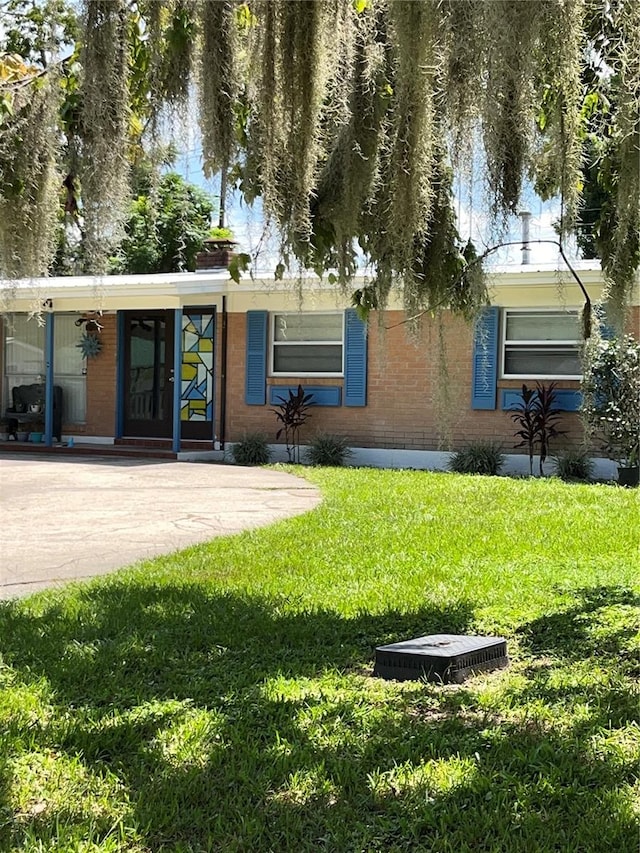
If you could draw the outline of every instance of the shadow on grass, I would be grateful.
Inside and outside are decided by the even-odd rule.
[[[121,707],[168,696],[202,702],[214,700],[230,687],[243,689],[279,672],[292,676],[312,676],[327,669],[352,669],[370,665],[375,645],[417,635],[437,632],[464,633],[470,626],[474,611],[468,602],[455,602],[439,607],[430,605],[413,612],[389,611],[377,615],[365,614],[346,619],[331,610],[294,610],[300,603],[284,597],[267,599],[234,593],[210,593],[199,585],[132,586],[113,583],[86,588],[78,597],[55,599],[42,616],[35,618],[17,604],[0,605],[0,639],[7,659],[17,659],[33,673],[44,674],[60,700],[71,704],[111,705],[117,696]]]
[[[632,638],[637,634],[638,622],[624,618],[626,611],[640,612],[640,596],[628,588],[617,586],[599,586],[588,588],[579,588],[572,591],[574,602],[569,608],[543,616],[521,627],[518,632],[520,642],[534,654],[552,654],[575,660],[585,659],[594,655],[604,658],[624,654]]]
[[[89,587],[74,598],[57,598],[38,616],[18,603],[0,607],[0,640],[6,662],[24,684],[46,681],[56,713],[29,733],[37,747],[80,759],[97,777],[115,773],[130,804],[119,821],[117,850],[141,845],[150,850],[193,851],[494,851],[569,850],[637,852],[637,836],[631,807],[622,787],[631,785],[638,763],[595,750],[592,743],[612,709],[613,695],[602,696],[597,714],[568,717],[564,728],[526,713],[509,716],[483,704],[474,687],[398,686],[368,679],[374,646],[423,633],[473,631],[473,606],[463,601],[407,613],[396,611],[345,618],[326,610],[299,611],[300,602],[210,592],[196,585],[135,587],[115,582]],[[603,613],[634,604],[625,592],[604,589],[575,592],[575,607],[520,627],[520,642],[534,663],[540,654],[569,657],[602,622]],[[107,845],[109,822],[46,811],[26,823],[0,822],[0,847],[83,839]],[[543,675],[534,669],[509,694],[510,708],[558,701],[543,691]],[[616,670],[615,647],[626,648],[629,626],[620,618],[608,634],[607,665]],[[5,773],[0,809],[9,812],[10,773]],[[633,692],[621,674],[618,686],[630,711]],[[633,718],[625,712],[616,725]]]

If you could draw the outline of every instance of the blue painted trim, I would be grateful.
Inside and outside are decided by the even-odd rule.
[[[245,403],[249,405],[264,405],[266,401],[266,373],[268,322],[268,311],[251,310],[246,312],[246,348]]]
[[[125,333],[126,329],[125,314],[123,311],[118,311],[116,319],[116,395],[115,418],[115,438],[119,439],[123,437],[124,431],[124,420],[125,402],[124,398],[125,388]]]
[[[582,393],[577,390],[564,389],[566,390],[556,390],[556,410],[567,412],[576,412],[580,410],[582,402]],[[508,411],[516,407],[523,401],[520,392],[514,389],[503,389],[501,393],[501,409]]]
[[[45,409],[45,433],[44,438],[46,446],[51,447],[53,443],[54,399],[54,331],[55,325],[53,313],[47,313],[45,323]]]
[[[182,355],[182,308],[174,310],[174,348],[173,371],[173,414],[172,447],[173,452],[178,453],[180,449],[181,431],[180,407],[181,403],[181,377]]]
[[[212,320],[213,324],[212,341],[212,409],[211,432],[211,439],[213,443],[216,438],[216,401],[217,387],[216,378],[217,372],[216,357],[217,335],[217,308],[214,304],[212,307]]]
[[[368,340],[366,324],[359,317],[355,309],[346,309],[345,314],[345,342],[344,365],[344,406],[365,407],[367,402],[367,356]]]
[[[317,406],[332,407],[339,407],[341,403],[342,389],[338,386],[309,386],[303,385],[304,392],[313,394],[312,403]],[[287,399],[289,391],[296,393],[298,386],[271,385],[269,388],[269,405],[278,405],[281,401],[276,398],[280,396]]]
[[[474,334],[472,361],[472,394],[471,407],[475,410],[495,410],[496,406],[498,362],[498,343],[499,309],[495,307],[487,307],[477,319]]]

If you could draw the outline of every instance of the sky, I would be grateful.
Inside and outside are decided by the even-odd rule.
[[[498,240],[492,230],[486,208],[482,203],[482,181],[479,174],[477,178],[454,182],[454,188],[459,233],[464,241],[471,238],[479,252],[499,242],[520,242],[522,233],[522,223],[518,216],[511,217],[503,240]],[[251,208],[244,202],[239,193],[231,193],[227,201],[226,225],[232,230],[239,245],[239,250],[258,257],[257,270],[272,272],[278,262],[276,242],[264,239],[264,225],[259,200]],[[536,195],[529,183],[524,185],[522,207],[530,212],[530,265],[549,264],[564,267],[556,245],[536,244],[535,240],[558,240],[553,224],[559,217],[560,206],[558,201],[544,202]],[[190,132],[189,138],[177,143],[180,152],[174,167],[188,180],[204,188],[218,203],[220,194],[220,177],[206,178],[203,171],[201,152],[195,132]],[[488,259],[487,265],[520,265],[522,261],[522,248],[518,245],[499,250]],[[565,248],[570,261],[578,258],[575,243],[570,241]]]

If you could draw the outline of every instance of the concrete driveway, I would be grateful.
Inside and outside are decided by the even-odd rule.
[[[11,457],[4,455],[0,460],[0,600],[21,595],[74,580],[103,574],[145,558],[165,554],[220,536],[240,532],[311,510],[321,501],[319,491],[307,482],[284,472],[254,468],[185,462],[79,457],[68,459]]]

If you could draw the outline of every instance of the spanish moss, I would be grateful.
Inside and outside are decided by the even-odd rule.
[[[128,24],[126,0],[87,0],[85,4],[86,30],[92,36],[85,39],[81,58],[83,69],[81,179],[84,247],[87,270],[97,274],[105,271],[108,258],[122,235],[122,225],[126,211],[126,202],[129,196],[127,148],[128,140],[128,90],[129,58],[127,32]]]
[[[238,32],[235,0],[220,0],[220,2],[204,2],[202,9],[202,40],[200,62],[200,115],[205,173],[210,175],[221,169],[227,170],[230,166],[235,146],[235,117],[234,110],[240,86],[237,71],[237,52]]]
[[[609,298],[617,321],[621,326],[625,306],[633,286],[639,284],[638,268],[640,264],[640,5],[630,0],[614,3],[614,21],[620,35],[619,49],[620,95],[621,99],[617,131],[619,158],[615,203],[615,228],[613,232],[610,252],[606,252],[602,262],[608,279]]]
[[[17,96],[13,106],[13,114],[2,126],[0,137],[0,275],[7,278],[47,276],[54,246],[58,216],[57,195],[61,180],[56,167],[56,137],[52,130],[56,125],[60,92],[57,77],[53,74],[42,80],[33,90],[24,88]]]
[[[77,100],[80,121],[72,140],[55,117],[60,102],[53,83],[24,82],[30,93],[9,118],[1,114],[0,171],[13,176],[0,190],[1,205],[21,188],[19,221],[36,223],[31,229],[0,223],[3,271],[12,277],[45,269],[56,225],[52,212],[60,194],[54,180],[56,161],[76,189],[86,270],[99,273],[117,241],[128,189],[128,170],[167,116],[179,114],[193,92],[198,98],[205,174],[224,173],[250,204],[259,197],[267,224],[279,232],[282,265],[331,273],[345,287],[359,268],[372,276],[361,294],[361,305],[383,307],[393,287],[402,293],[408,310],[450,308],[468,318],[487,300],[479,264],[466,261],[474,249],[460,241],[451,191],[453,174],[462,175],[469,162],[482,160],[488,200],[480,213],[499,231],[520,208],[524,178],[532,180],[543,197],[559,202],[562,241],[573,229],[580,208],[584,150],[593,132],[583,106],[592,89],[610,93],[600,134],[604,155],[595,162],[609,194],[596,237],[613,302],[620,308],[627,302],[640,262],[640,5],[634,0],[192,0],[84,0]],[[20,121],[32,151],[43,151],[41,173],[14,146]],[[47,141],[30,125],[46,121]],[[603,58],[594,72],[594,56]]]
[[[497,216],[517,212],[525,168],[533,137],[534,92],[533,77],[535,70],[536,38],[540,21],[540,3],[526,2],[519,0],[493,0],[485,4],[486,26],[490,37],[487,43],[487,83],[482,106],[483,131],[488,173],[488,184],[492,202],[492,212]]]

